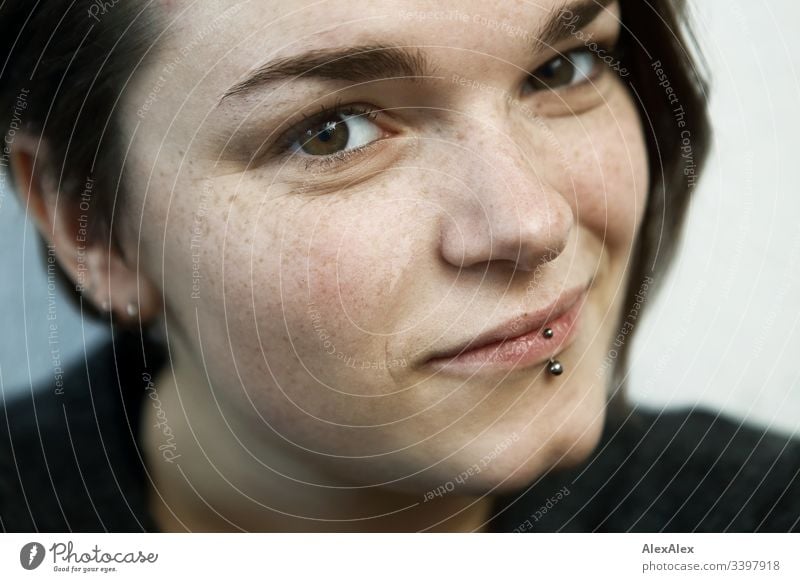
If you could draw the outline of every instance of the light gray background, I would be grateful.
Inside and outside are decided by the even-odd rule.
[[[800,168],[800,41],[793,25],[800,20],[800,4],[795,0],[695,0],[696,26],[713,73],[712,111],[716,136],[712,159],[691,207],[684,243],[673,276],[645,319],[634,347],[631,383],[636,400],[659,405],[708,404],[761,424],[793,432],[800,430],[800,190],[797,179]]]
[[[797,183],[800,160],[800,40],[793,27],[800,19],[800,4],[795,0],[706,0],[694,2],[697,28],[714,75],[712,101],[716,140],[709,169],[696,192],[676,269],[644,319],[632,354],[631,393],[636,401],[659,406],[708,405],[763,425],[789,432],[800,431],[800,194]],[[53,347],[63,360],[77,355],[104,337],[106,331],[80,316],[62,296],[55,299],[58,344],[49,344],[48,282],[32,226],[25,219],[14,195],[0,191],[0,305],[0,384],[7,394],[54,375]]]

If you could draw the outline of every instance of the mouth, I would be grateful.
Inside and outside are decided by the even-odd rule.
[[[525,313],[487,332],[462,343],[457,347],[436,353],[424,363],[436,371],[470,375],[480,372],[505,371],[542,364],[570,345],[578,333],[581,309],[588,294],[589,285],[583,285],[563,293],[551,304],[532,313]],[[553,331],[551,338],[545,337],[543,331],[548,328]]]

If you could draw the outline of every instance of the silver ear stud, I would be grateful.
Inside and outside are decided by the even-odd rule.
[[[131,302],[129,302],[126,306],[126,313],[131,317],[135,317],[138,313],[138,309],[135,303]]]

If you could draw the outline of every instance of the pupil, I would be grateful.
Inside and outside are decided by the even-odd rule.
[[[341,120],[330,120],[306,131],[306,141],[302,145],[302,150],[308,154],[321,156],[330,155],[346,148],[349,138],[349,132],[347,123]]]
[[[559,57],[543,68],[541,78],[551,88],[559,87],[567,85],[571,81],[573,74],[573,65],[563,58]]]
[[[320,132],[317,137],[322,141],[326,142],[330,141],[333,137],[334,133],[336,129],[336,122],[330,122],[326,125],[325,129]]]

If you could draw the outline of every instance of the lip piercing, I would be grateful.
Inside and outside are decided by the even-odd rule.
[[[548,371],[551,375],[556,376],[563,374],[563,367],[561,363],[557,360],[550,358],[548,364]],[[543,331],[543,336],[547,339],[551,339],[554,334],[553,330],[550,328],[545,328]]]
[[[556,376],[563,374],[563,367],[561,363],[557,360],[550,359],[548,366],[548,371],[551,375]]]

